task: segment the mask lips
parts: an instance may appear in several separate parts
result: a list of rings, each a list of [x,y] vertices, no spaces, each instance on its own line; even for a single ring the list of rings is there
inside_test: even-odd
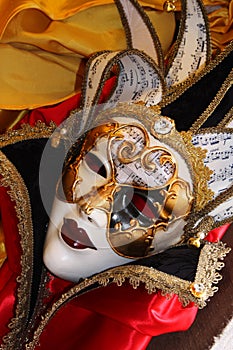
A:
[[[72,219],[64,218],[63,223],[61,230],[61,236],[65,243],[69,245],[71,248],[78,249],[85,249],[89,248],[91,249],[98,250],[97,249],[91,241],[87,233],[83,228],[79,227],[76,221]]]

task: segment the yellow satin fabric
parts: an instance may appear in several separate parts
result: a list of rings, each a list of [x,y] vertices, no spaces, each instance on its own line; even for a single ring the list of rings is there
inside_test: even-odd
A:
[[[13,110],[30,109],[41,106],[57,103],[71,96],[79,91],[83,74],[83,62],[93,53],[100,50],[118,50],[126,47],[125,36],[116,7],[111,0],[86,1],[82,0],[71,1],[37,0],[18,0],[13,2],[8,0],[0,0],[1,15],[0,24],[0,52],[1,56],[0,75],[0,109],[8,109]],[[170,45],[173,38],[175,23],[174,15],[152,9],[162,9],[162,1],[145,0],[139,3],[151,9],[148,13],[161,38],[163,48],[165,52]]]
[[[213,48],[222,50],[233,38],[233,0],[217,1],[205,1],[209,4],[207,5],[216,6],[220,7],[208,14],[209,22],[210,22],[210,26],[212,41]]]
[[[41,106],[54,104],[66,99],[79,91],[83,74],[83,68],[86,58],[94,52],[107,49],[116,50],[125,48],[125,38],[117,10],[112,0],[95,0],[91,1],[83,0],[17,0],[13,1],[7,0],[0,0],[1,15],[0,24],[0,53],[1,57],[0,72],[0,109],[13,110],[31,109]],[[221,49],[233,39],[232,19],[233,15],[233,0],[204,0],[204,4],[214,10],[209,13],[209,17],[213,48]],[[160,10],[158,11],[147,11],[158,32],[164,51],[167,51],[172,40],[175,26],[174,15],[162,11],[164,0],[144,0],[139,3],[148,9]],[[176,1],[177,11],[181,9],[178,1]]]
[[[233,40],[233,0],[203,0],[203,4],[204,4],[207,10],[210,30],[211,36],[211,40],[213,51],[223,50],[226,45],[230,43],[231,40]],[[181,5],[180,0],[177,0],[176,4],[176,11],[181,11]]]

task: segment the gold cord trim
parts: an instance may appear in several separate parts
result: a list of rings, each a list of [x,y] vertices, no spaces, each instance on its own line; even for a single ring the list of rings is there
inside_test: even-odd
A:
[[[157,34],[154,27],[151,22],[146,12],[141,10],[141,6],[138,3],[134,2],[133,5],[135,7],[142,18],[147,27],[149,32],[150,32],[154,47],[157,53],[158,57],[158,65],[163,72],[164,69],[164,60],[162,48]],[[128,48],[133,49],[132,36],[131,37],[130,25],[125,14],[122,4],[120,2],[116,1],[116,5],[118,9],[124,29]]]
[[[48,126],[40,121],[37,121],[35,125],[36,126],[31,126],[28,124],[22,124],[21,128],[19,129],[13,130],[9,130],[4,134],[0,135],[0,146],[1,148],[15,143],[31,139],[45,138],[49,138],[56,127],[56,124],[52,121],[49,126]]]
[[[216,108],[221,102],[225,95],[232,85],[233,83],[233,68],[227,77],[216,95],[207,108],[201,115],[193,124],[189,131],[193,133],[194,134],[195,134],[214,111]]]
[[[21,242],[22,254],[20,261],[22,269],[21,273],[17,278],[18,287],[17,290],[17,299],[14,317],[11,320],[8,326],[11,331],[3,338],[4,344],[0,348],[1,350],[10,349],[14,349],[15,344],[19,341],[22,330],[25,326],[27,321],[29,309],[32,276],[33,254],[33,229],[31,215],[30,198],[26,187],[22,178],[12,163],[8,160],[4,154],[0,150],[0,172],[3,177],[1,180],[1,186],[10,187],[8,193],[12,201],[15,202],[15,209],[18,220],[18,230]]]
[[[168,62],[166,71],[168,72],[170,67],[171,67],[175,57],[178,51],[179,46],[180,46],[184,36],[185,30],[185,25],[186,25],[185,21],[187,17],[187,2],[183,0],[181,0],[181,20],[178,35],[176,40],[172,49],[172,53],[170,54],[168,58]],[[209,63],[211,58],[211,45],[210,36],[209,21],[204,8],[202,1],[198,1],[198,4],[202,10],[202,14],[205,22],[205,25],[207,29],[207,45],[206,62]],[[187,81],[191,83],[198,73],[199,72],[194,72],[190,77],[185,80],[185,82],[172,86],[168,93],[169,93],[170,96],[170,91],[176,91],[176,88],[179,86],[183,87]],[[160,106],[164,107],[163,102]]]
[[[220,123],[219,122],[217,129],[218,127],[218,130],[224,127],[228,127],[227,126],[231,121],[232,123],[233,117],[233,107],[231,107],[231,109],[229,111]]]
[[[17,292],[17,302],[14,316],[11,320],[8,326],[10,331],[7,335],[3,337],[3,343],[0,347],[1,350],[11,350],[15,348],[15,344],[19,344],[21,336],[26,326],[28,316],[32,276],[33,256],[33,227],[31,213],[30,198],[25,184],[21,176],[15,167],[7,158],[0,150],[0,172],[2,176],[0,184],[11,189],[8,192],[11,199],[15,204],[15,209],[18,220],[18,229],[22,251],[22,254],[20,262],[22,269],[21,273],[17,279],[18,285]],[[27,124],[23,124],[21,129],[7,131],[6,133],[0,136],[0,146],[3,147],[23,141],[31,139],[46,138],[50,137],[56,125],[52,123],[48,126],[41,122],[37,122],[33,127]]]
[[[161,108],[163,108],[173,102],[181,96],[188,89],[198,82],[202,78],[209,73],[219,65],[231,52],[233,48],[233,40],[221,53],[217,55],[215,59],[211,61],[210,62],[205,68],[196,74],[196,75],[186,79],[185,81],[172,87],[170,87],[166,94],[164,96],[159,104]]]

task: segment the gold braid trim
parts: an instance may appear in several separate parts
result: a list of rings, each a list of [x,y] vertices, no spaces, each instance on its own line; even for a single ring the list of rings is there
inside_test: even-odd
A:
[[[30,124],[22,124],[22,125],[20,129],[13,130],[9,130],[4,134],[0,135],[0,146],[1,148],[11,144],[31,139],[45,138],[49,138],[56,127],[56,125],[54,122],[50,122],[50,125],[48,126],[40,121],[37,121],[35,125],[33,126],[28,125]]]
[[[224,262],[219,262],[219,259],[223,259],[230,250],[222,242],[215,244],[207,244],[202,248],[199,259],[195,280],[194,282],[187,281],[160,271],[153,268],[139,265],[135,265],[119,266],[84,280],[73,287],[67,292],[63,294],[41,318],[40,324],[34,333],[32,340],[26,344],[26,350],[33,350],[40,340],[40,336],[49,322],[55,315],[58,310],[80,294],[84,293],[87,288],[96,284],[100,286],[106,286],[111,283],[115,283],[119,286],[128,281],[135,290],[140,284],[144,284],[148,293],[154,293],[158,290],[162,291],[162,295],[168,298],[175,294],[177,294],[183,306],[187,306],[190,302],[194,302],[200,309],[206,306],[206,300],[216,292],[217,288],[212,286],[212,283],[218,282],[221,278],[220,274],[215,270],[219,270],[224,266]],[[196,291],[199,287],[202,293]]]
[[[194,173],[195,180],[195,196],[194,209],[199,210],[203,208],[209,201],[213,199],[214,192],[208,188],[208,182],[212,173],[212,171],[204,164],[204,160],[206,156],[207,151],[202,149],[201,147],[197,147],[193,146],[192,141],[192,132],[180,132],[182,137],[189,154],[190,160],[192,164],[192,169]]]
[[[198,265],[194,283],[191,285],[191,292],[192,290],[192,286],[196,284],[203,287],[201,298],[201,309],[207,305],[206,300],[211,297],[218,291],[218,287],[216,285],[222,278],[219,272],[225,265],[223,261],[224,257],[231,251],[231,248],[226,246],[223,242],[219,242],[214,244],[208,243],[205,245],[200,254],[200,263]]]
[[[8,326],[10,331],[7,335],[3,337],[3,343],[0,347],[1,350],[10,350],[15,349],[15,345],[19,344],[21,335],[26,327],[26,325],[28,318],[32,278],[33,268],[33,227],[31,213],[30,198],[25,184],[21,176],[15,167],[0,150],[0,173],[2,177],[0,184],[2,186],[9,187],[10,189],[8,193],[11,199],[15,204],[15,209],[18,220],[18,230],[22,252],[20,263],[22,268],[21,273],[17,278],[18,287],[16,294],[16,302],[15,313]],[[33,127],[27,124],[23,124],[21,128],[16,130],[10,130],[0,136],[0,146],[3,147],[23,141],[31,139],[47,138],[50,137],[56,126],[53,122],[48,126],[39,121]]]
[[[161,109],[165,107],[179,98],[187,89],[191,87],[195,84],[202,78],[209,73],[219,65],[231,52],[233,48],[233,41],[231,41],[222,52],[215,57],[209,64],[194,76],[192,76],[186,79],[182,82],[174,86],[170,87],[166,94],[163,96],[162,100],[159,104],[161,108]]]
[[[233,68],[223,83],[221,87],[215,96],[206,109],[191,126],[190,131],[195,134],[196,134],[199,129],[212,114],[217,107],[221,102],[228,91],[232,86],[233,82]]]
[[[10,332],[3,338],[4,344],[0,348],[1,350],[10,349],[15,349],[14,345],[19,341],[22,330],[25,326],[27,321],[29,309],[32,278],[33,254],[33,229],[31,217],[31,211],[29,194],[22,178],[12,163],[8,160],[4,154],[0,150],[0,172],[3,177],[0,182],[1,186],[10,187],[8,193],[11,199],[15,204],[15,209],[18,220],[18,232],[19,232],[22,254],[20,262],[22,268],[21,273],[17,278],[18,285],[16,299],[17,299],[14,318],[12,318],[8,326]]]

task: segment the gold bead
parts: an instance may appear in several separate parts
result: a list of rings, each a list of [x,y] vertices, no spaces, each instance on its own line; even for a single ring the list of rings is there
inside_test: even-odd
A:
[[[167,0],[166,2],[165,0],[163,7],[164,11],[169,12],[173,12],[177,9],[176,8],[175,4],[176,0],[174,1],[175,0],[171,1],[173,0]]]
[[[58,147],[60,143],[61,137],[60,133],[56,132],[55,131],[51,138],[51,146],[54,148],[58,148]]]
[[[191,293],[197,298],[203,298],[205,295],[205,287],[202,283],[198,283],[195,282],[191,283],[190,288]]]
[[[193,246],[197,248],[200,248],[201,243],[200,242],[200,238],[198,237],[196,238],[191,238],[188,240],[188,244],[191,246]]]

